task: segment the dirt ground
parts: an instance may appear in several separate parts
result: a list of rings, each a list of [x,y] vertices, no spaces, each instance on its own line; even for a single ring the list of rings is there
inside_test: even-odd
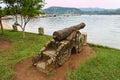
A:
[[[9,48],[11,45],[11,41],[9,39],[1,38],[0,39],[0,52],[5,50]]]
[[[13,80],[66,80],[66,72],[73,69],[77,66],[83,62],[91,55],[95,53],[89,46],[90,45],[85,45],[87,46],[83,46],[83,51],[82,49],[81,53],[77,54],[72,54],[71,58],[62,66],[56,69],[56,70],[53,74],[49,75],[46,75],[38,71],[33,67],[32,66],[32,58],[29,58],[24,60],[20,62],[15,65],[14,70],[15,74],[14,75]]]

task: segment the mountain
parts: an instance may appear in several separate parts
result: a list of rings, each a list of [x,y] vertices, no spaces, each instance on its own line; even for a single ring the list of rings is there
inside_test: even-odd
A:
[[[103,11],[107,9],[99,8],[78,8],[82,11]]]
[[[97,15],[95,14],[100,15],[120,15],[120,9],[110,9],[96,8],[74,8],[62,7],[58,7],[54,6],[52,7],[48,7],[50,8],[43,9],[43,13],[44,12],[47,14],[57,14],[55,15],[62,14],[76,14],[85,15],[83,14],[90,15]]]
[[[72,8],[62,7],[50,7],[48,8],[43,10],[45,13],[50,14],[80,14],[81,12],[81,10],[76,8]]]

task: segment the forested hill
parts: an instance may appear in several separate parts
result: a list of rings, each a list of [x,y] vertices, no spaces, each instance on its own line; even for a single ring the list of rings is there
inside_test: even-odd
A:
[[[50,14],[80,14],[81,12],[81,10],[76,8],[72,8],[62,7],[50,7],[48,8],[43,10],[45,13]]]
[[[42,10],[44,11],[44,12],[48,14],[87,14],[92,15],[96,14],[101,15],[120,15],[120,8],[118,9],[110,9],[96,8],[75,8],[61,7],[50,7]]]

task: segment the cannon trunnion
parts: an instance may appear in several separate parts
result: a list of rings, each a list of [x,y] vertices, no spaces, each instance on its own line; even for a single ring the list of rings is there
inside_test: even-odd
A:
[[[53,70],[58,67],[63,65],[70,57],[73,50],[74,50],[74,53],[80,53],[80,52],[82,48],[83,44],[87,43],[86,42],[87,35],[85,33],[83,34],[78,31],[80,29],[84,28],[85,24],[83,23],[81,23],[81,24],[67,28],[63,29],[64,30],[55,31],[53,34],[53,39],[47,43],[45,45],[40,51],[41,52],[37,52],[39,53],[35,55],[32,60],[33,64],[33,66],[34,66],[39,70],[42,72],[47,73],[51,72]],[[66,32],[66,36],[65,34]]]

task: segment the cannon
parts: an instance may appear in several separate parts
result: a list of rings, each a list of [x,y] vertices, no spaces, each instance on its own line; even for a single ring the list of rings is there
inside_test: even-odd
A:
[[[86,43],[87,35],[85,32],[84,34],[79,31],[81,29],[85,27],[85,24],[84,23],[80,23],[80,24],[66,28],[62,30],[60,30],[53,32],[53,39],[51,40],[47,43],[45,45],[33,58],[32,61],[33,66],[40,71],[46,73],[48,73],[63,65],[70,57],[72,53],[80,53],[80,52],[82,49],[83,44],[85,44]]]
[[[85,27],[85,24],[84,23],[80,23],[80,24],[73,26],[72,26],[68,28],[66,28],[62,30],[55,31],[53,34],[53,39],[56,41],[61,41],[67,38],[73,31],[77,31]]]

